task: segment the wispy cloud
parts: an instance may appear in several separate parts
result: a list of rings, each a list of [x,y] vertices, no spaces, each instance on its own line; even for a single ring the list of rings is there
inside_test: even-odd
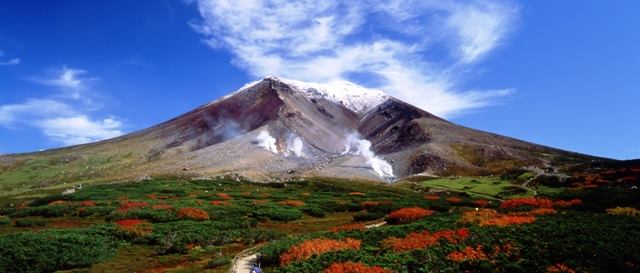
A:
[[[3,66],[16,65],[20,64],[21,60],[20,58],[11,58],[7,60],[2,60],[1,58],[5,56],[5,54],[1,49],[0,51],[0,66]]]
[[[0,126],[12,129],[16,128],[27,127],[40,129],[45,136],[57,143],[68,145],[82,144],[115,137],[123,134],[121,120],[111,116],[100,118],[91,117],[92,109],[91,105],[84,100],[81,91],[86,91],[86,82],[88,78],[79,76],[88,74],[86,70],[68,68],[64,67],[56,76],[50,79],[42,79],[38,81],[44,85],[63,88],[67,91],[75,91],[71,96],[52,96],[41,98],[31,98],[19,103],[0,105]]]
[[[511,29],[518,16],[518,7],[508,1],[423,1],[401,0],[387,1],[383,4],[357,1],[259,1],[199,0],[197,4],[202,19],[192,24],[197,31],[205,35],[207,44],[215,48],[228,48],[236,57],[233,63],[255,76],[277,75],[308,81],[325,82],[337,80],[350,80],[351,75],[365,73],[373,80],[367,85],[384,89],[392,95],[411,102],[435,114],[449,116],[471,109],[488,105],[509,93],[511,89],[473,91],[458,90],[459,80],[463,74],[502,42]],[[433,57],[433,49],[445,46],[450,56]]]
[[[92,82],[99,80],[95,77],[89,77],[87,70],[71,68],[64,66],[60,69],[57,69],[49,72],[47,76],[34,78],[35,81],[41,84],[58,88],[63,91],[69,96],[74,99],[78,99],[82,97],[82,92],[86,90]]]

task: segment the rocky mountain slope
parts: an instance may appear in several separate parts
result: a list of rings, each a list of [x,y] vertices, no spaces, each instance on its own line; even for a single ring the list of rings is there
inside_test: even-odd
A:
[[[241,176],[248,179],[265,180],[315,176],[384,181],[391,181],[415,175],[474,175],[499,174],[514,168],[525,168],[553,170],[574,163],[587,162],[596,158],[538,145],[453,124],[407,103],[387,95],[383,91],[370,89],[346,82],[321,85],[270,77],[248,84],[236,92],[173,119],[150,128],[106,141],[30,154],[0,156],[0,182],[13,183],[38,182],[34,187],[41,187],[65,181],[124,179],[141,178],[168,174],[207,177],[223,175]]]

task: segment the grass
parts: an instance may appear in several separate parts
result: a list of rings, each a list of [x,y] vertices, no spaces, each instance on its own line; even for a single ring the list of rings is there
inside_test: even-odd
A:
[[[485,177],[471,177],[449,178],[441,178],[428,180],[421,183],[421,185],[426,187],[443,189],[467,193],[473,197],[480,198],[492,198],[519,197],[532,196],[536,193],[531,189],[520,186],[493,176],[487,176]],[[520,190],[523,192],[510,192],[513,190]]]

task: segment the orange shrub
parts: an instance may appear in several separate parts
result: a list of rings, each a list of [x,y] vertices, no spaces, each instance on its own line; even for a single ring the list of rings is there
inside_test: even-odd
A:
[[[80,202],[80,206],[87,207],[92,207],[96,206],[96,202],[95,201],[87,200],[86,201],[82,201]]]
[[[446,198],[446,202],[450,203],[451,204],[457,204],[462,202],[462,199],[457,197],[448,197],[450,198]]]
[[[178,211],[177,215],[179,218],[196,220],[198,221],[209,220],[209,216],[207,212],[201,209],[189,207],[185,207],[187,208],[183,208]]]
[[[361,204],[365,209],[369,209],[373,207],[379,206],[380,204],[380,202],[374,201],[363,201],[365,202],[361,202]]]
[[[437,201],[441,198],[437,195],[426,195],[425,194],[424,199],[431,201]]]
[[[549,208],[553,207],[553,201],[545,198],[540,198],[529,197],[525,198],[515,198],[506,200],[502,202],[500,206],[501,208],[510,209],[519,207],[524,206],[528,206],[540,208]]]
[[[122,230],[133,235],[139,236],[143,236],[151,234],[153,227],[149,222],[137,219],[124,219],[116,221],[116,225]]]
[[[305,204],[305,203],[299,200],[284,200],[277,203],[288,206],[297,207],[304,206]]]
[[[350,192],[349,195],[352,196],[366,196],[366,194],[361,192]]]
[[[292,262],[305,260],[315,255],[322,254],[322,253],[338,251],[348,249],[359,249],[362,241],[355,239],[347,238],[341,241],[330,239],[318,238],[305,241],[298,245],[294,245],[287,251],[280,256],[280,261],[282,265],[286,265]]]
[[[228,201],[216,200],[214,200],[210,202],[211,205],[218,206],[227,206],[232,204]]]
[[[360,223],[352,223],[350,224],[346,224],[338,226],[333,227],[328,230],[335,233],[337,232],[346,231],[361,230],[365,230],[365,225]]]
[[[343,263],[334,263],[324,270],[324,273],[392,273],[392,271],[383,268],[378,266],[367,266],[361,263],[347,262]]]
[[[388,216],[388,220],[393,223],[405,223],[417,220],[425,217],[430,215],[434,213],[434,211],[418,207],[410,207],[408,208],[402,208],[392,212]]]
[[[506,215],[502,215],[502,216],[491,219],[487,221],[480,225],[483,225],[507,226],[517,224],[527,224],[535,222],[536,217],[532,216],[518,216]]]
[[[402,238],[396,238],[394,237],[383,240],[383,245],[396,251],[404,251],[416,249],[420,249],[437,244],[441,238],[453,243],[457,243],[467,238],[469,235],[468,229],[464,228],[463,229],[453,230],[443,230],[432,233],[428,231],[418,232],[413,232],[408,234]]]
[[[154,200],[158,199],[158,197],[156,193],[151,193],[153,194],[148,194],[144,196],[148,198]]]
[[[454,251],[447,255],[447,258],[455,262],[473,261],[484,260],[488,260],[487,254],[485,253],[482,245],[479,245],[475,248],[470,246],[466,246],[462,251]]]
[[[557,212],[555,209],[551,208],[540,208],[532,210],[527,214],[531,215],[549,215],[556,214]]]
[[[547,267],[547,272],[550,273],[575,273],[577,272],[566,265],[561,263],[557,263],[557,264]]]
[[[230,195],[226,193],[216,193],[216,196],[225,200],[229,200],[234,198]]]

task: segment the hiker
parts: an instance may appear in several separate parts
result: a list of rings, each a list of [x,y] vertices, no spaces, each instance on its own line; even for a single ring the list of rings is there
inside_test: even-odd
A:
[[[262,272],[258,264],[256,264],[258,263],[254,264],[250,272],[251,273],[262,273]]]

